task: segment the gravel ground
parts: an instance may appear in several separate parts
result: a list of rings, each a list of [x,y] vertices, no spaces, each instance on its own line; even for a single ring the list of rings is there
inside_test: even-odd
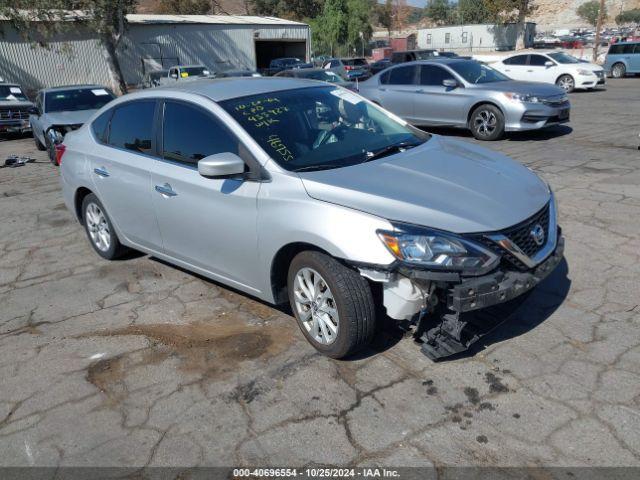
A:
[[[91,250],[82,229],[63,205],[56,171],[28,138],[0,141],[0,160],[13,153],[33,155],[39,162],[0,173],[0,466],[169,466],[308,465],[312,464],[412,466],[476,465],[489,466],[640,466],[640,160],[639,143],[640,78],[609,81],[606,90],[571,94],[572,120],[569,125],[484,145],[506,153],[541,174],[556,190],[566,242],[566,260],[506,322],[467,354],[436,364],[425,358],[411,340],[390,329],[380,334],[373,349],[350,361],[333,361],[314,353],[289,314],[147,256],[104,262]],[[442,134],[475,141],[463,132],[443,130]]]

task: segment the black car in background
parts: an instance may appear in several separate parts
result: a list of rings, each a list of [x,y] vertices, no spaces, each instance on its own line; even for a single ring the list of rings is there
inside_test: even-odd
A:
[[[274,75],[282,71],[290,69],[301,68],[313,68],[313,64],[304,62],[301,59],[293,57],[288,57],[286,58],[279,58],[271,60],[268,68],[261,72],[264,75]]]
[[[374,75],[394,64],[387,58],[376,61],[376,62],[370,64],[370,71],[372,75]]]

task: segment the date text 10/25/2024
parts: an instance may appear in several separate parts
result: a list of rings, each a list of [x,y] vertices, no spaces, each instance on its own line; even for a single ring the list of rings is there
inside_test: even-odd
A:
[[[299,478],[370,478],[397,478],[401,476],[397,470],[384,468],[329,468],[317,467],[315,468],[304,468],[300,469],[294,468],[239,468],[233,470],[233,478],[237,479],[254,477],[261,478],[276,478],[280,477]]]

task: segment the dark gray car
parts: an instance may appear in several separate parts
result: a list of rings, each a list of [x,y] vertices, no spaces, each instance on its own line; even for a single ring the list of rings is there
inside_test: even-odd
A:
[[[420,126],[447,126],[469,129],[476,138],[482,140],[495,140],[500,138],[504,132],[534,130],[569,121],[570,104],[566,93],[559,87],[540,83],[515,81],[488,66],[474,60],[458,58],[442,59],[404,63],[387,69],[359,85],[360,94],[398,115],[412,124]]]

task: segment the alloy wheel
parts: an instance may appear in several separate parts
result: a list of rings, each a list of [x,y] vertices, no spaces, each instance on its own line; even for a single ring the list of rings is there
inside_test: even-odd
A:
[[[94,203],[90,203],[87,207],[85,217],[90,238],[98,250],[105,252],[108,251],[111,245],[111,235],[107,219],[104,213],[98,205]]]
[[[315,341],[324,345],[332,344],[336,340],[339,326],[339,317],[334,297],[324,278],[316,271],[305,266],[296,273],[294,284],[294,301],[298,317],[306,330]]]
[[[625,74],[625,69],[623,65],[617,64],[619,65],[615,65],[613,71],[613,76],[616,78],[622,78]]]
[[[496,115],[492,112],[488,110],[481,110],[474,119],[474,127],[478,133],[482,136],[489,136],[494,132],[497,127],[497,120]]]
[[[572,91],[574,87],[574,83],[573,79],[567,76],[565,76],[560,78],[558,82],[558,86],[567,92],[568,92]]]

